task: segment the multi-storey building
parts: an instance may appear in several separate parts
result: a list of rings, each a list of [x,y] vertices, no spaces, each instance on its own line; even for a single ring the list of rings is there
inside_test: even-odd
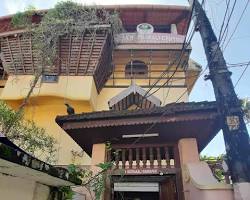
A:
[[[121,195],[126,199],[189,199],[206,199],[207,192],[204,197],[200,196],[202,189],[211,189],[210,195],[220,194],[230,198],[231,192],[229,187],[222,185],[219,191],[215,188],[204,188],[192,187],[188,185],[191,179],[195,182],[206,184],[216,183],[215,179],[206,179],[203,183],[199,173],[209,173],[207,166],[203,163],[199,163],[199,153],[217,133],[219,129],[219,124],[217,110],[214,102],[188,103],[188,97],[201,71],[201,67],[195,62],[190,59],[191,46],[187,43],[186,38],[191,11],[189,7],[183,6],[149,5],[134,5],[132,6],[106,6],[106,10],[117,10],[120,14],[125,32],[113,36],[108,30],[110,25],[104,25],[97,32],[95,40],[91,39],[90,34],[86,33],[81,37],[68,36],[60,39],[58,46],[59,61],[47,71],[43,75],[32,95],[28,104],[25,108],[25,117],[34,121],[57,139],[59,145],[58,158],[58,165],[65,165],[71,163],[72,159],[81,165],[92,165],[93,169],[95,164],[109,160],[115,162],[115,171],[105,193],[105,199],[121,199]],[[35,66],[37,58],[32,49],[32,37],[23,37],[24,30],[12,30],[10,26],[11,16],[0,18],[1,56],[3,69],[8,69],[8,77],[1,86],[0,98],[14,108],[18,108],[28,91],[36,70]],[[76,115],[60,116],[66,114],[65,102],[75,109]],[[111,142],[113,151],[106,151],[105,142]],[[122,183],[119,179],[120,169],[126,173]],[[12,62],[16,62],[12,67],[8,68]],[[189,166],[188,163],[197,163]]]

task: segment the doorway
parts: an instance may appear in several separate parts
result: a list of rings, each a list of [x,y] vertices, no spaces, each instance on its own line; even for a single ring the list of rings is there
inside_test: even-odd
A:
[[[121,182],[121,180],[113,182],[113,196],[112,200],[178,200],[177,190],[175,176],[125,176]]]

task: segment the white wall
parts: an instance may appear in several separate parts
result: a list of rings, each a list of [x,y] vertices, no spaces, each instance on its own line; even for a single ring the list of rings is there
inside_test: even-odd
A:
[[[49,193],[49,187],[38,183],[34,181],[21,178],[8,175],[3,175],[5,174],[0,173],[0,199],[13,200],[47,200]]]

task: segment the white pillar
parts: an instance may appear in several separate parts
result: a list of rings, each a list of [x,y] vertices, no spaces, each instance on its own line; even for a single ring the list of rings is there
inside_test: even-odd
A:
[[[176,24],[171,24],[171,33],[176,34],[178,34],[177,29],[177,28]]]
[[[92,151],[91,169],[94,173],[96,173],[100,171],[100,168],[95,165],[98,165],[100,163],[104,163],[106,160],[106,145],[102,143],[103,144],[93,144]]]
[[[233,185],[234,189],[234,199],[237,200],[250,200],[250,183],[244,182],[242,183],[236,183]]]
[[[186,177],[186,174],[184,170],[184,165],[188,163],[200,162],[199,161],[199,154],[198,149],[197,142],[195,138],[185,138],[179,140],[178,145],[180,160],[180,164],[182,172],[182,181],[183,185],[184,197],[185,200],[189,200],[190,199],[189,196],[189,188],[187,182],[185,181]]]

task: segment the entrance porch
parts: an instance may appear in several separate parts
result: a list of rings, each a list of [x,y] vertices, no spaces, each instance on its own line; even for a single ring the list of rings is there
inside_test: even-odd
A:
[[[122,196],[126,199],[147,199],[150,195],[152,199],[167,200],[209,200],[216,199],[219,195],[221,200],[233,200],[232,186],[218,182],[213,176],[211,171],[206,163],[200,162],[199,157],[199,153],[212,139],[220,129],[220,120],[215,102],[200,102],[198,103],[178,103],[170,104],[164,107],[157,107],[150,109],[115,111],[106,111],[67,116],[57,117],[56,121],[92,158],[92,169],[97,171],[96,164],[112,160],[115,164],[114,169],[111,170],[111,180],[106,182],[104,200],[113,200],[118,199]],[[111,150],[106,148],[106,142],[111,143]],[[141,187],[129,186],[140,183]],[[152,184],[150,188],[145,187],[148,183]],[[156,191],[151,191],[153,187]]]
[[[121,145],[114,145],[111,151],[107,151],[107,160],[114,162],[114,168],[112,171],[112,177],[109,186],[111,189],[110,194],[106,194],[106,199],[119,200],[117,199],[145,200],[149,199],[156,200],[174,200],[181,199],[180,195],[182,188],[180,176],[179,156],[178,152],[177,145],[173,144],[139,144],[131,147],[128,143]]]

